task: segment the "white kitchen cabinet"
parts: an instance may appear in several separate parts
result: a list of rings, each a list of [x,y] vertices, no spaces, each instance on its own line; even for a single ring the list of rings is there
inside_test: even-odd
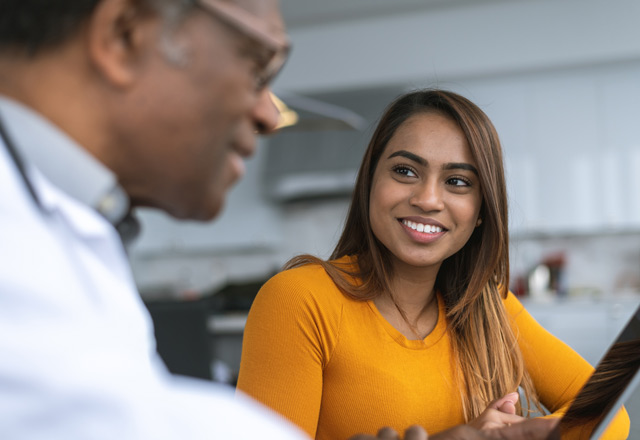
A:
[[[451,88],[477,103],[491,118],[502,141],[508,185],[512,233],[516,235],[584,233],[598,233],[632,229],[640,230],[640,136],[637,129],[640,118],[636,103],[640,102],[640,61],[598,65],[467,80],[463,83],[439,84],[445,88]]]

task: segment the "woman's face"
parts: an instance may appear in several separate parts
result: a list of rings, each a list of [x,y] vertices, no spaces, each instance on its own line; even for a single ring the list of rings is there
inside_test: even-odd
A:
[[[403,265],[418,267],[439,267],[444,260],[459,251],[466,243],[477,225],[482,199],[477,167],[463,133],[454,121],[437,113],[419,113],[409,118],[398,128],[381,155],[373,176],[369,206],[371,227],[375,236],[392,253],[394,266]]]

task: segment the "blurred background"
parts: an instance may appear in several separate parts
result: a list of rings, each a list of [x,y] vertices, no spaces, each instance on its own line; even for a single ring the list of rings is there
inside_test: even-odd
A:
[[[173,370],[233,384],[238,370],[242,331],[247,311],[260,285],[297,253],[310,253],[327,258],[339,235],[360,160],[378,118],[386,105],[399,94],[418,87],[437,87],[456,91],[478,104],[494,122],[503,142],[510,200],[511,259],[512,287],[537,320],[595,364],[640,301],[640,44],[640,2],[630,0],[280,0],[294,46],[291,58],[273,87],[276,95],[299,116],[297,123],[262,141],[258,153],[248,164],[249,172],[230,194],[224,215],[213,224],[178,223],[157,212],[142,211],[143,233],[130,254],[137,282],[156,322],[160,350]]]

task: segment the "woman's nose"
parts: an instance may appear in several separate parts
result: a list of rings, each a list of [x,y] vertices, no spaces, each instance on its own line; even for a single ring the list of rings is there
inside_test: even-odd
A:
[[[443,193],[443,188],[435,182],[428,181],[421,185],[417,186],[415,191],[412,194],[409,200],[410,204],[419,208],[425,212],[442,210],[444,208]]]

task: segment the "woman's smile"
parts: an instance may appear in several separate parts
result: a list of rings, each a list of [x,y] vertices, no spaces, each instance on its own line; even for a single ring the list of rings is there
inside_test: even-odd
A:
[[[397,219],[409,236],[414,240],[420,243],[431,243],[437,240],[447,232],[447,229],[435,221],[427,219],[423,220],[415,220],[408,218]]]

